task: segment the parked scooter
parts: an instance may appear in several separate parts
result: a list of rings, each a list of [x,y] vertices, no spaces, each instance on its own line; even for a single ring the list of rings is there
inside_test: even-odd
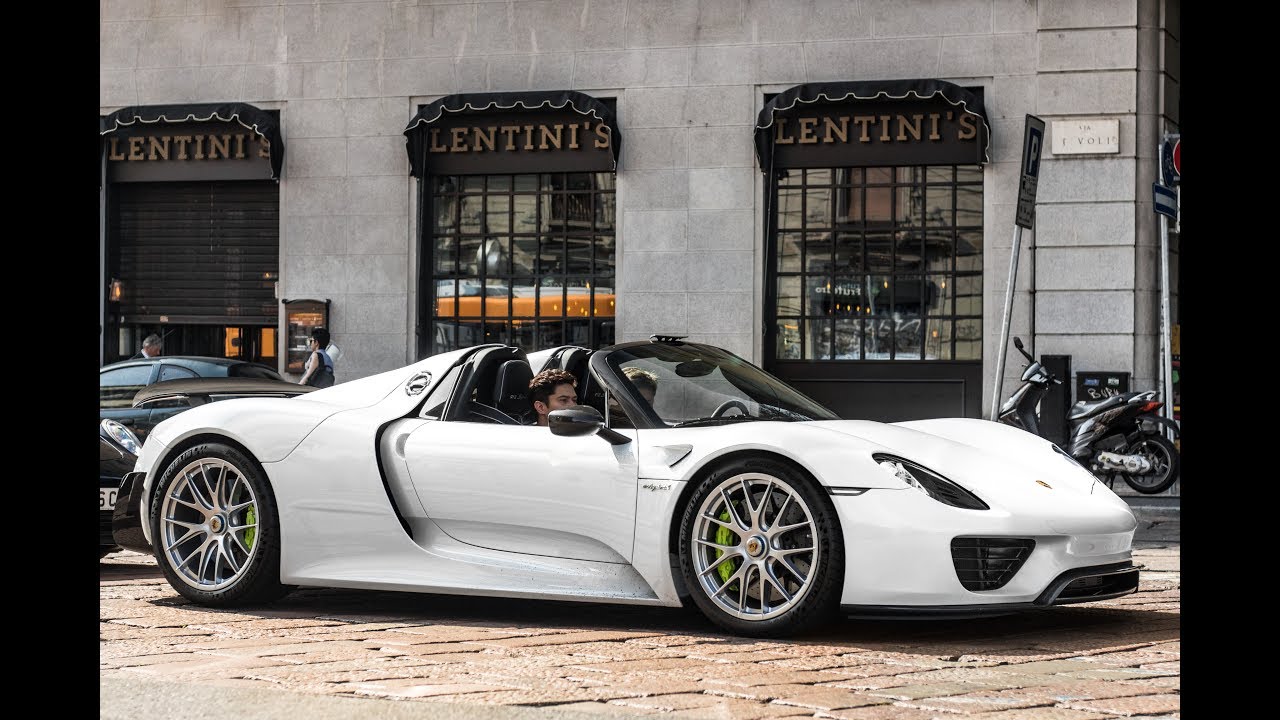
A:
[[[1136,491],[1145,494],[1164,492],[1178,478],[1180,470],[1179,451],[1167,435],[1177,438],[1177,425],[1158,414],[1163,403],[1157,400],[1155,390],[1119,394],[1094,402],[1081,401],[1072,406],[1068,415],[1069,431],[1065,451],[1097,477],[1112,485],[1117,475]],[[997,420],[1042,436],[1038,413],[1039,403],[1051,386],[1063,382],[1047,370],[1026,351],[1020,339],[1015,337],[1013,343],[1029,362],[1022,376],[1022,384],[1001,406]]]

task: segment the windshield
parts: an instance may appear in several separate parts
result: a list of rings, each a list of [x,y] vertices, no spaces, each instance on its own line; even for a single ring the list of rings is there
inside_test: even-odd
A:
[[[641,402],[649,402],[659,418],[669,427],[763,420],[798,421],[839,419],[835,414],[756,366],[725,350],[698,344],[673,345],[655,343],[618,349],[611,352],[606,361],[632,387],[634,397]]]

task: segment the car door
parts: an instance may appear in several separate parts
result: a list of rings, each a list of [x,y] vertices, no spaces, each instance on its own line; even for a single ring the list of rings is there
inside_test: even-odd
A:
[[[547,427],[434,420],[423,420],[420,426],[409,431],[403,450],[414,488],[429,517],[446,533],[458,541],[486,548],[534,555],[628,564],[632,556],[637,485],[637,442],[614,446],[597,436],[567,437],[553,435]],[[621,431],[635,438],[637,431]]]

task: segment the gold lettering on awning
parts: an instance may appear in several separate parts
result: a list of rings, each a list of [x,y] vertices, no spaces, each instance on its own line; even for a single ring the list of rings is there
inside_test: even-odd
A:
[[[448,128],[431,128],[428,132],[427,153],[502,152],[561,152],[582,149],[584,136],[594,133],[593,149],[602,149],[611,147],[611,134],[607,125],[584,121],[575,123],[526,124],[516,125],[471,125]],[[442,142],[441,132],[448,134],[448,143]]]
[[[112,162],[143,162],[241,160],[246,159],[246,145],[256,143],[258,147],[256,158],[270,158],[270,145],[268,141],[253,133],[210,133],[208,134],[140,135],[124,138],[114,136],[109,139],[107,159]]]
[[[979,117],[972,113],[961,113],[958,117],[948,113],[876,115],[805,116],[777,118],[774,123],[773,138],[775,145],[856,143],[905,143],[936,142],[944,139],[943,131],[952,132],[955,140],[969,141],[977,137]],[[849,135],[850,119],[857,128],[852,140]]]

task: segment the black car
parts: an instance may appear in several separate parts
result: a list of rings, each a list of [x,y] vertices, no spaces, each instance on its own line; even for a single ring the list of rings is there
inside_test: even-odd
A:
[[[100,419],[100,558],[113,551],[119,549],[113,537],[112,520],[121,481],[125,474],[133,470],[141,444],[137,437],[126,427],[113,420]]]
[[[204,377],[158,382],[139,390],[134,397],[131,408],[152,414],[149,428],[161,420],[201,404],[239,398],[258,397],[291,397],[315,391],[319,388],[276,379],[256,377]],[[108,466],[105,446],[103,452],[102,476],[103,498],[103,555],[119,546],[133,551],[150,554],[151,549],[142,532],[139,513],[141,497],[133,495],[142,489],[122,486],[122,477],[133,469],[137,448],[143,442],[138,440],[133,453],[123,454],[121,463]],[[119,423],[103,419],[100,424],[106,427],[110,423],[114,435],[132,437],[133,433]]]
[[[100,419],[112,419],[130,428],[139,439],[144,441],[152,426],[190,406],[172,407],[155,406],[135,407],[134,402],[136,394],[144,388],[161,382],[198,378],[230,378],[272,380],[287,383],[277,371],[266,365],[233,359],[192,356],[160,356],[117,362],[100,368]]]

